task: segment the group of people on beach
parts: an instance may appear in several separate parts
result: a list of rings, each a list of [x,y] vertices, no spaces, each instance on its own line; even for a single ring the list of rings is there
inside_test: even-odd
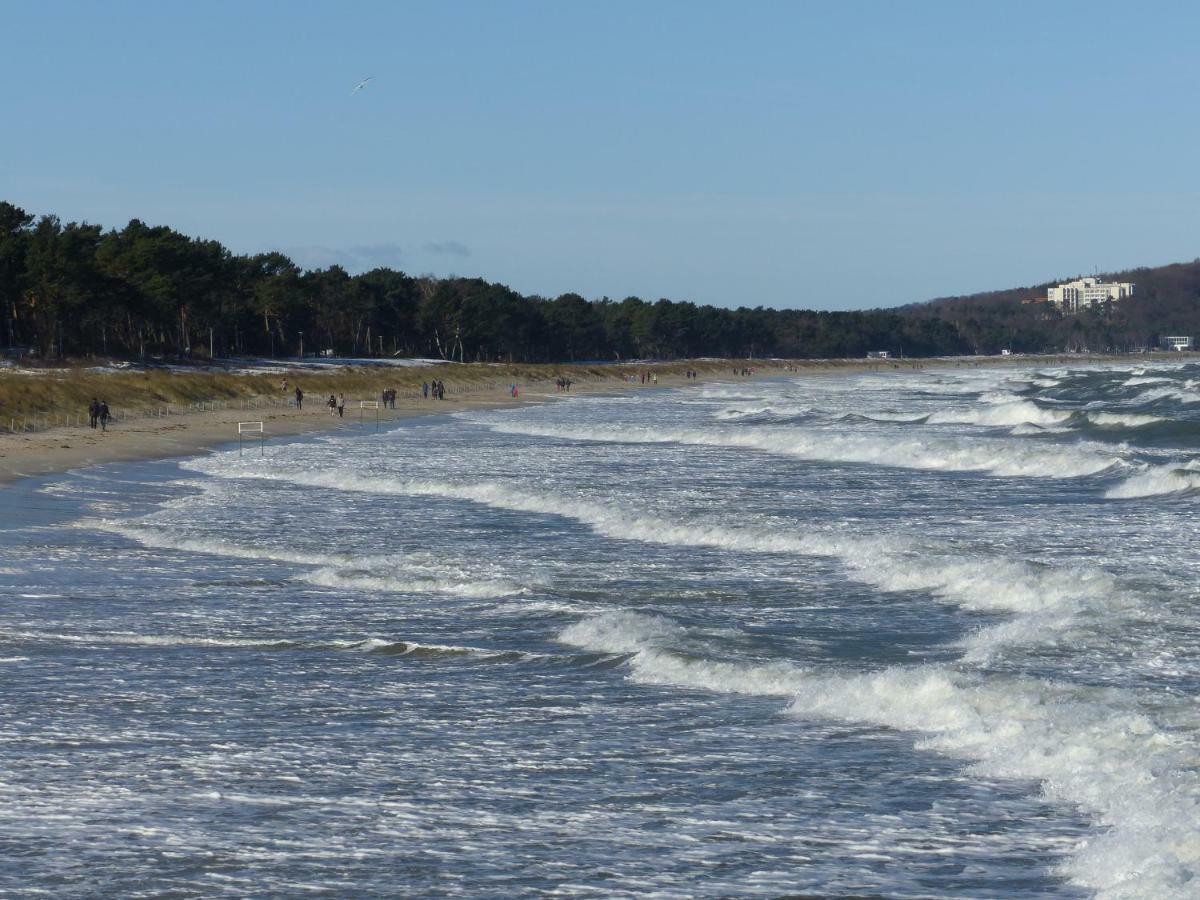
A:
[[[423,398],[427,398],[432,394],[434,399],[445,399],[445,385],[440,381],[422,383],[421,389]],[[344,416],[345,400],[344,394],[330,394],[325,404],[329,410],[331,415]],[[381,392],[381,401],[384,409],[396,409],[397,389],[389,388]],[[295,407],[299,410],[303,409],[304,392],[297,386],[294,390]],[[286,379],[283,383],[285,390],[287,384]]]
[[[98,425],[102,431],[106,431],[107,425],[111,418],[110,410],[106,401],[100,400],[93,398],[88,408],[89,416],[89,425],[94,430]]]
[[[556,381],[556,392],[569,392],[572,384],[571,379],[559,377]]]

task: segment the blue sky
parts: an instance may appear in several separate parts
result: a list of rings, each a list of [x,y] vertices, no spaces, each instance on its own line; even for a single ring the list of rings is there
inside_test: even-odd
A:
[[[306,267],[339,263],[355,271],[383,264],[413,273],[479,275],[527,293],[660,297],[714,304],[839,309],[880,306],[1200,256],[1199,8],[1188,4],[851,2],[719,3],[689,2],[28,2],[3,4],[4,85],[0,90],[0,197],[31,211],[118,227],[134,217],[220,241],[239,253],[280,248]],[[352,96],[352,85],[367,75],[375,80]]]

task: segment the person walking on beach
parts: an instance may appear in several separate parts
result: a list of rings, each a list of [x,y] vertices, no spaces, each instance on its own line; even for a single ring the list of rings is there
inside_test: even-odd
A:
[[[429,392],[429,382],[423,382],[421,387],[422,395],[422,399],[427,399]]]
[[[101,401],[98,410],[98,418],[102,432],[107,430],[106,429],[107,424],[111,416],[107,401]]]
[[[335,395],[331,394],[328,399],[326,404],[329,410],[331,416],[336,415],[336,400]]]
[[[337,400],[337,413],[339,418],[343,418],[344,414],[345,400],[344,394],[339,394]]]
[[[300,410],[302,409],[303,393],[301,389],[297,386],[295,390],[295,400],[297,409]]]
[[[93,430],[97,427],[100,410],[100,405],[98,399],[94,398],[88,406],[89,420],[89,425]]]

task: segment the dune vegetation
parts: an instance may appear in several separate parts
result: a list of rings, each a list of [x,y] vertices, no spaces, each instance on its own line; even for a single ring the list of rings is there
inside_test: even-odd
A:
[[[615,384],[627,376],[647,371],[663,376],[681,376],[687,370],[709,373],[729,372],[733,366],[764,366],[763,361],[685,361],[668,363],[582,366],[560,365],[498,365],[449,363],[435,366],[407,367],[350,366],[325,370],[297,369],[281,372],[254,374],[206,370],[62,368],[0,371],[0,430],[6,430],[14,417],[60,417],[84,414],[92,397],[106,401],[115,414],[135,415],[169,405],[175,410],[217,402],[290,397],[298,386],[312,403],[329,394],[343,394],[354,399],[377,399],[384,389],[396,389],[401,397],[419,392],[423,381],[442,380],[449,395],[489,390],[506,391],[514,382],[524,389],[552,384],[557,378],[568,378],[577,383],[611,381]],[[286,395],[281,385],[287,380]]]

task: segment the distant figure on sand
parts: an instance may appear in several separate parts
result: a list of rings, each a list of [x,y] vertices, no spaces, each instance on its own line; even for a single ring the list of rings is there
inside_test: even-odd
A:
[[[303,394],[302,390],[298,387],[296,387],[295,392],[295,398],[296,406],[298,410],[302,409]]]
[[[106,431],[107,422],[108,422],[111,416],[107,401],[101,401],[98,410],[98,417],[102,431]]]
[[[93,398],[88,408],[90,428],[94,429],[97,427],[100,410],[100,405],[98,399]]]
[[[331,416],[336,415],[336,400],[335,395],[331,394],[328,399],[326,403],[329,410]]]
[[[344,394],[339,394],[337,400],[337,413],[339,418],[342,418],[344,414],[345,400]]]
[[[427,399],[429,394],[429,382],[423,382],[421,387],[422,395],[423,399]]]

